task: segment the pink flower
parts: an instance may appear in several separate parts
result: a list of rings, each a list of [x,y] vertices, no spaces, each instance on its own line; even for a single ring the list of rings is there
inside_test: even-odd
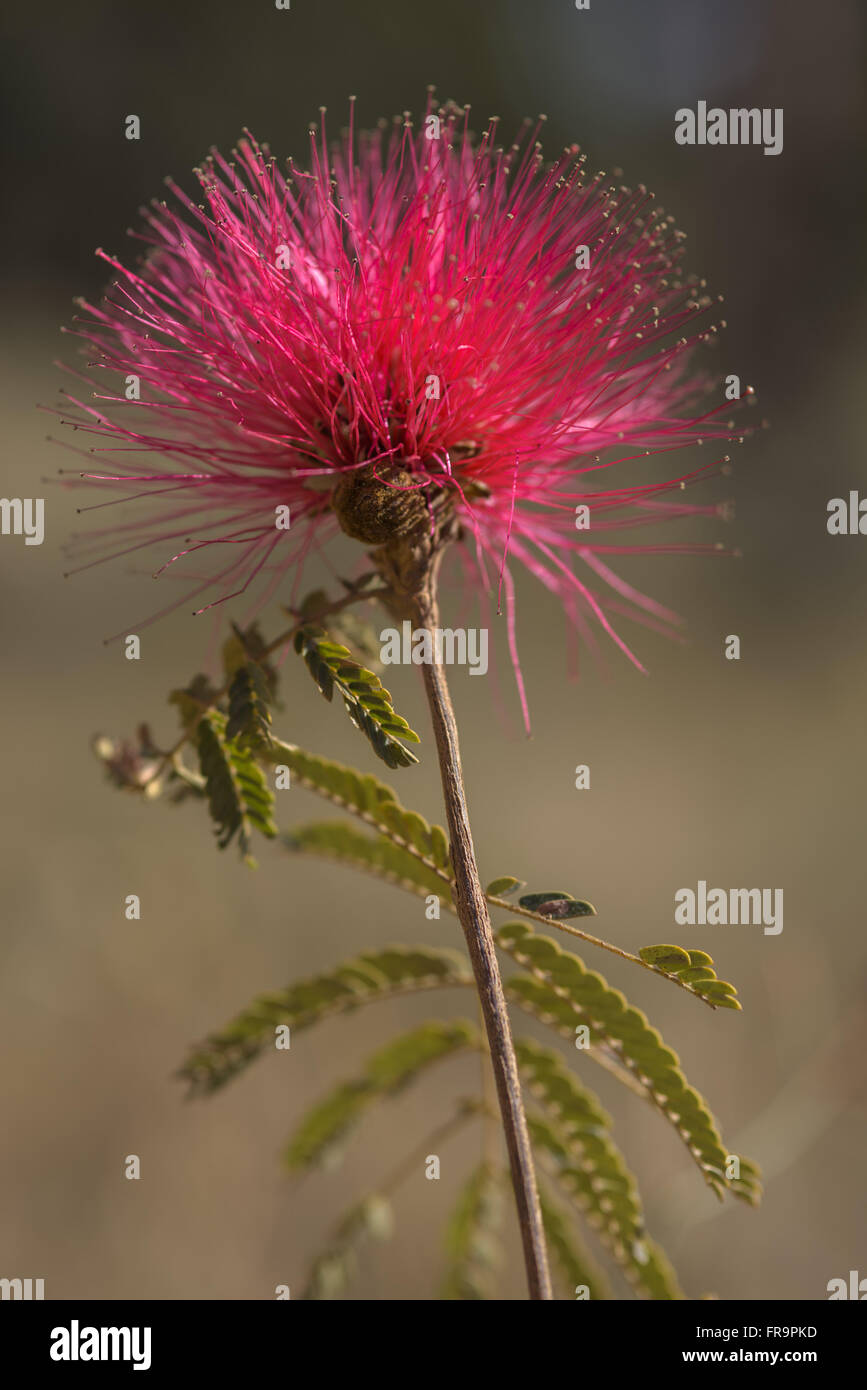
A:
[[[169,180],[178,208],[157,201],[144,213],[147,254],[136,270],[99,251],[117,274],[104,301],[75,322],[90,351],[95,398],[76,397],[70,421],[100,437],[112,464],[83,474],[89,482],[157,502],[158,515],[93,536],[98,549],[125,533],[121,554],[159,543],[164,566],[190,570],[195,595],[211,590],[210,607],[257,586],[260,607],[294,568],[297,583],[306,556],[339,530],[329,496],[339,474],[371,468],[386,480],[397,465],[429,499],[447,490],[463,526],[464,554],[491,596],[504,588],[514,649],[512,560],[520,562],[561,599],[578,632],[590,640],[592,619],[637,663],[612,622],[624,614],[666,630],[676,617],[622,581],[609,566],[610,557],[644,550],[693,552],[714,546],[613,543],[608,534],[678,517],[719,515],[719,507],[686,503],[684,488],[727,462],[724,454],[680,477],[612,487],[608,472],[620,462],[734,438],[730,401],[693,367],[694,347],[716,333],[703,283],[680,275],[681,237],[644,187],[629,192],[600,173],[588,179],[576,145],[547,166],[529,124],[516,144],[498,147],[496,118],[476,141],[467,128],[467,111],[429,99],[420,131],[401,118],[388,133],[347,133],[329,154],[324,126],[311,133],[310,169],[281,171],[267,149],[248,136],[229,163],[215,150],[198,173],[206,204],[198,206]],[[277,509],[287,507],[291,529],[276,525]],[[588,529],[576,529],[582,504],[589,509]]]

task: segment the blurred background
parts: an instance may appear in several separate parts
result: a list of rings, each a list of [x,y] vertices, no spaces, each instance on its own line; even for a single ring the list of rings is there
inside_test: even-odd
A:
[[[503,633],[497,628],[495,682],[453,677],[478,854],[484,878],[507,873],[593,899],[600,933],[628,949],[672,939],[707,949],[739,989],[745,1012],[711,1012],[648,974],[588,949],[584,958],[648,1012],[713,1108],[729,1146],[763,1164],[768,1190],[760,1210],[715,1202],[662,1118],[590,1069],[644,1192],[649,1231],[667,1246],[690,1297],[824,1299],[828,1280],[867,1266],[863,1213],[865,984],[863,814],[867,539],[826,534],[827,499],[865,488],[864,9],[851,0],[596,0],[580,14],[568,0],[441,0],[433,7],[388,0],[297,0],[283,13],[270,2],[45,4],[5,8],[1,54],[7,172],[3,243],[3,496],[46,496],[46,544],[1,539],[4,809],[0,986],[0,1276],[44,1278],[47,1298],[271,1299],[279,1282],[300,1293],[307,1264],[344,1210],[448,1114],[453,1093],[475,1091],[477,1063],[455,1059],[368,1117],[339,1168],[294,1185],[280,1172],[279,1149],[306,1105],[397,1029],[429,1016],[472,1016],[471,998],[455,993],[381,1004],[298,1035],[289,1054],[268,1056],[212,1100],[187,1103],[173,1073],[190,1045],[260,994],[391,940],[460,944],[455,921],[426,922],[422,905],[387,886],[264,847],[257,875],[215,847],[203,809],[142,803],[107,786],[88,746],[93,732],[126,735],[144,718],[164,741],[175,726],[165,695],[201,667],[214,633],[184,610],[144,632],[141,662],[102,640],[158,607],[145,578],[117,562],[64,581],[61,549],[82,499],[41,482],[72,461],[45,440],[53,425],[35,406],[56,401],[73,294],[98,295],[106,277],[93,249],[130,254],[124,231],[169,172],[193,190],[192,168],[213,143],[228,149],[246,124],[278,154],[305,157],[307,124],[325,104],[335,132],[355,92],[360,123],[424,105],[426,83],[515,129],[524,116],[547,113],[546,153],[578,140],[594,165],[648,184],[689,235],[688,265],[726,295],[728,328],[714,365],[754,385],[771,427],[738,451],[734,476],[706,485],[706,500],[735,499],[737,520],[705,531],[742,549],[741,560],[635,556],[619,566],[629,580],[685,616],[687,645],[631,630],[644,678],[612,650],[607,673],[585,661],[578,683],[568,681],[564,622],[555,602],[530,580],[520,582],[518,632],[535,736],[524,737]],[[443,1267],[443,1225],[480,1143],[472,1130],[443,1149],[441,1182],[414,1175],[397,1194],[395,1238],[368,1251],[352,1298],[430,1298]],[[698,102],[784,109],[784,153],[676,146],[673,112]],[[672,927],[673,893],[697,883],[784,888],[785,929]],[[294,656],[285,669],[284,737],[374,771],[374,759],[338,708],[324,704]],[[393,775],[404,803],[442,818],[430,739],[419,767]],[[418,672],[401,669],[389,683],[402,713],[426,732]],[[508,1219],[501,1296],[524,1295],[518,1241]],[[287,822],[323,818],[323,803],[293,789]],[[741,662],[723,660],[727,633],[742,637]],[[124,920],[126,894],[141,895],[141,921]],[[141,1156],[142,1180],[124,1180],[125,1155]],[[592,790],[574,790],[576,764],[590,764]],[[141,116],[141,141],[123,138],[126,114]]]

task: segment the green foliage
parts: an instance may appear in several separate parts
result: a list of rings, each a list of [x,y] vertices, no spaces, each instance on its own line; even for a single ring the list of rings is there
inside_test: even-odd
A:
[[[236,835],[243,856],[250,862],[251,829],[255,828],[267,838],[274,838],[278,832],[272,820],[274,797],[267,784],[263,773],[250,752],[226,736],[226,716],[216,710],[209,710],[200,717],[197,732],[200,769],[205,782],[211,816],[216,825],[219,848],[225,848]]]
[[[706,952],[698,950],[687,950],[677,946],[663,944],[642,948],[639,952],[640,958],[691,985],[694,990],[715,1005],[740,1011],[742,1007],[736,998],[737,990],[732,984],[718,978],[713,967],[712,958]]]
[[[546,1194],[540,1192],[540,1204],[547,1243],[566,1284],[570,1297],[575,1297],[578,1286],[586,1286],[590,1300],[609,1300],[611,1295],[607,1280],[584,1249],[567,1216]]]
[[[353,660],[347,647],[332,641],[324,630],[313,625],[304,625],[295,636],[295,649],[304,659],[323,696],[331,702],[335,687],[342,696],[350,719],[368,739],[377,756],[391,768],[406,767],[419,760],[403,744],[407,741],[417,743],[421,740],[405,720],[394,711],[391,694],[382,686],[377,674]]]
[[[456,910],[454,874],[446,831],[401,805],[393,789],[375,777],[305,751],[273,735],[278,677],[268,654],[292,639],[326,700],[338,692],[350,717],[388,767],[407,767],[418,760],[405,744],[420,742],[375,673],[379,644],[371,627],[317,590],[293,616],[293,629],[268,646],[256,626],[234,630],[222,649],[226,685],[217,690],[203,674],[172,694],[184,733],[166,752],[143,730],[138,745],[101,742],[97,750],[116,784],[155,795],[165,786],[173,800],[195,795],[207,800],[221,850],[236,839],[247,861],[254,831],[274,839],[274,798],[262,765],[286,764],[294,781],[363,821],[365,830],[343,819],[312,822],[282,834],[284,848],[357,868]],[[498,929],[496,942],[528,971],[505,982],[508,999],[574,1043],[576,1025],[587,1026],[590,1056],[658,1109],[673,1125],[711,1188],[756,1203],[761,1190],[756,1166],[726,1152],[711,1112],[647,1017],[574,955],[520,921]],[[646,1236],[637,1185],[610,1133],[610,1117],[558,1055],[526,1040],[517,1044],[519,1065],[540,1110],[527,1116],[531,1140],[551,1179],[574,1201],[639,1294],[659,1300],[683,1297],[664,1253]],[[464,953],[398,945],[358,955],[329,972],[260,998],[190,1052],[181,1071],[194,1095],[216,1091],[275,1043],[279,1027],[302,1031],[320,1020],[376,1000],[438,988],[476,986]],[[367,1060],[359,1075],[334,1087],[298,1124],[284,1154],[288,1169],[298,1173],[332,1157],[372,1105],[412,1082],[438,1060],[486,1043],[471,1023],[430,1021],[388,1043]],[[718,978],[710,955],[669,944],[646,946],[636,958],[566,922],[596,914],[592,904],[561,890],[525,892],[526,883],[509,875],[492,879],[485,892],[488,902],[538,922],[562,923],[560,929],[674,980],[712,1006],[740,1010],[735,986]],[[488,1160],[470,1174],[448,1229],[449,1266],[442,1292],[449,1299],[480,1299],[491,1296],[504,1175]],[[328,1247],[312,1266],[305,1298],[338,1298],[347,1287],[365,1240],[390,1234],[389,1181],[345,1213]],[[607,1297],[606,1282],[587,1257],[568,1213],[543,1193],[542,1210],[547,1239],[572,1295],[576,1285],[587,1285],[593,1298]],[[376,596],[380,576],[373,573],[354,583],[345,581],[348,603]],[[197,745],[200,773],[184,765],[179,752],[186,741]],[[488,1101],[463,1101],[457,1119],[485,1113]],[[350,655],[353,647],[371,663],[367,667]]]
[[[290,1171],[302,1171],[327,1159],[334,1160],[338,1144],[343,1141],[374,1102],[405,1087],[430,1065],[461,1050],[480,1046],[479,1033],[473,1024],[465,1021],[447,1022],[429,1021],[409,1033],[399,1036],[371,1056],[361,1076],[337,1086],[300,1121],[285,1151],[285,1162]]]
[[[639,952],[641,959],[670,973],[690,964],[689,952],[678,946],[667,944],[661,944],[643,948]]]
[[[524,882],[511,876],[505,876],[492,880],[485,889],[485,895],[490,898],[495,897],[507,897],[517,890],[525,886]]]
[[[168,701],[177,706],[182,727],[188,734],[194,729],[203,712],[216,702],[219,693],[204,674],[196,674],[187,687],[171,690]]]
[[[391,1238],[394,1221],[391,1203],[383,1196],[373,1192],[349,1210],[337,1226],[331,1246],[313,1263],[303,1297],[308,1300],[331,1300],[343,1293],[357,1272],[359,1251],[369,1238],[382,1242]]]
[[[401,806],[394,790],[371,775],[362,774],[337,762],[304,752],[294,745],[273,741],[266,755],[271,761],[285,764],[301,784],[339,806],[351,811],[402,847],[419,856],[435,868],[449,874],[451,870],[448,845],[445,833],[440,826],[432,826],[421,816]]]
[[[732,1156],[737,1158],[739,1169],[739,1176],[728,1179],[731,1190],[749,1204],[755,1206],[760,1203],[762,1194],[761,1171],[758,1165],[747,1159],[739,1156]]]
[[[230,682],[240,668],[249,663],[256,665],[263,675],[267,688],[269,701],[273,703],[277,692],[278,678],[276,670],[269,660],[269,649],[256,623],[243,630],[233,623],[232,634],[223,645],[222,650],[223,667],[226,678]]]
[[[314,823],[293,829],[280,837],[289,851],[318,855],[371,873],[423,897],[435,895],[448,905],[452,900],[451,890],[441,877],[422,860],[395,843],[391,838],[383,834],[371,835],[357,829],[351,823],[340,821]]]
[[[572,898],[568,893],[553,890],[549,892],[534,893],[522,896],[519,900],[519,906],[546,918],[557,919],[566,919],[583,916],[595,915],[595,909],[590,903]]]
[[[310,624],[319,625],[326,628],[330,637],[361,654],[373,670],[380,669],[380,658],[381,644],[374,626],[349,608],[344,608],[337,612],[329,612],[330,601],[326,591],[319,589],[308,594],[300,605],[300,616]],[[363,583],[347,584],[351,592],[361,593],[367,585]],[[374,572],[370,572],[367,583],[372,585],[380,577]]]
[[[348,608],[328,620],[328,630],[334,638],[362,656],[369,668],[375,671],[382,669],[382,664],[380,659],[381,643],[375,627]]]
[[[472,974],[464,956],[458,951],[429,947],[392,946],[349,959],[330,972],[294,984],[277,993],[263,995],[219,1032],[211,1035],[190,1053],[179,1075],[189,1083],[193,1095],[214,1092],[234,1077],[273,1043],[277,1026],[288,1025],[297,1032],[332,1015],[349,1012],[370,1001],[442,987],[472,984]]]
[[[449,1267],[443,1283],[441,1297],[448,1300],[484,1300],[492,1296],[494,1278],[500,1258],[498,1235],[502,1220],[503,1208],[502,1173],[491,1164],[483,1163],[471,1175],[461,1192],[446,1232],[446,1247],[449,1259]]]
[[[240,747],[255,749],[261,745],[270,743],[272,718],[269,705],[270,691],[265,673],[255,662],[247,662],[238,667],[231,681],[228,694],[229,707],[226,735],[229,740],[234,739]]]
[[[677,1129],[710,1186],[721,1196],[725,1187],[753,1202],[758,1193],[726,1179],[727,1154],[706,1101],[688,1084],[677,1056],[650,1025],[643,1012],[630,1006],[621,992],[611,988],[601,975],[587,970],[580,958],[562,950],[557,942],[538,935],[522,923],[510,923],[496,933],[497,944],[521,964],[531,967],[533,975],[513,977],[507,983],[508,996],[574,1041],[576,1025],[586,1024],[591,1045],[604,1046],[638,1080],[651,1100]]]
[[[670,1269],[645,1235],[643,1214],[637,1184],[609,1133],[611,1120],[592,1092],[583,1087],[556,1054],[530,1040],[520,1039],[515,1044],[519,1066],[528,1079],[529,1089],[555,1123],[528,1116],[531,1139],[555,1164],[559,1182],[571,1193],[632,1284],[653,1299],[671,1299],[683,1297]]]

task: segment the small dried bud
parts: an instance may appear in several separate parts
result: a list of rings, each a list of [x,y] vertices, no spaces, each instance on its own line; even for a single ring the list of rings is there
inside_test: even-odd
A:
[[[377,471],[370,466],[345,472],[334,487],[331,497],[331,504],[344,532],[353,538],[372,545],[384,545],[394,540],[409,538],[430,529],[430,515],[422,488],[417,477],[398,467]]]

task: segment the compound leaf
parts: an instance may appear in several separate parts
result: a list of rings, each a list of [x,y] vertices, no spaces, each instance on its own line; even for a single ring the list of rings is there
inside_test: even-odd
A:
[[[736,998],[737,990],[732,984],[717,978],[712,959],[705,951],[689,951],[676,945],[656,945],[639,949],[639,955],[642,960],[691,985],[695,991],[715,1005],[740,1011],[742,1007]]]
[[[240,746],[255,749],[270,742],[272,718],[270,708],[270,691],[265,673],[257,663],[248,662],[238,667],[231,681],[228,694],[229,706],[226,733],[227,738],[236,740]]]
[[[423,861],[383,834],[369,835],[344,820],[313,823],[293,829],[280,837],[287,850],[317,855],[361,869],[423,897],[435,895],[448,905],[452,900],[451,890],[439,875]]]
[[[337,805],[350,811],[401,846],[413,852],[450,877],[451,869],[447,837],[441,827],[429,824],[422,816],[403,807],[392,788],[370,774],[362,774],[349,767],[328,759],[307,753],[293,745],[274,740],[263,755],[271,761],[287,765],[294,776],[301,784]]]
[[[529,1090],[555,1123],[528,1116],[531,1141],[555,1163],[559,1182],[570,1192],[631,1283],[644,1294],[655,1299],[678,1299],[683,1297],[666,1258],[645,1235],[643,1211],[636,1182],[610,1134],[610,1119],[593,1093],[584,1087],[555,1053],[528,1039],[518,1039],[515,1044],[519,1067],[528,1080]]]
[[[256,665],[262,673],[267,687],[269,702],[273,703],[276,696],[278,681],[278,673],[269,660],[269,649],[256,622],[243,630],[232,622],[232,634],[224,643],[222,649],[223,666],[226,678],[230,682],[240,668],[249,663]]]
[[[546,1195],[540,1193],[540,1202],[543,1224],[548,1246],[570,1291],[570,1297],[576,1297],[578,1287],[586,1287],[591,1300],[609,1300],[611,1295],[606,1279],[586,1251],[572,1227],[566,1214]]]
[[[237,1075],[274,1042],[276,1027],[286,1025],[298,1032],[331,1015],[348,1012],[363,1004],[385,998],[442,987],[469,985],[473,978],[469,965],[458,951],[440,948],[392,946],[351,958],[332,971],[292,985],[280,992],[261,996],[219,1032],[209,1036],[190,1053],[179,1075],[190,1084],[192,1094],[212,1093]]]
[[[336,1298],[345,1291],[357,1271],[359,1251],[369,1239],[384,1241],[391,1237],[394,1222],[391,1204],[384,1196],[373,1192],[350,1209],[338,1224],[331,1244],[313,1263],[302,1298],[308,1300],[330,1300]]]
[[[666,1046],[643,1012],[631,1006],[621,992],[610,987],[601,975],[587,970],[583,962],[550,939],[538,935],[522,923],[509,923],[496,933],[497,944],[522,965],[532,968],[532,975],[512,977],[507,983],[507,996],[574,1041],[576,1025],[587,1025],[590,1044],[605,1048],[641,1085],[647,1095],[676,1128],[709,1185],[721,1196],[725,1187],[748,1201],[758,1201],[758,1189],[726,1179],[729,1155],[725,1149],[713,1116],[701,1096],[689,1086],[676,1053]]]
[[[492,1164],[482,1163],[471,1175],[461,1192],[446,1231],[446,1247],[449,1258],[449,1267],[442,1286],[441,1297],[447,1300],[485,1300],[492,1296],[494,1278],[500,1257],[498,1235],[502,1220],[503,1208],[502,1174]]]
[[[268,838],[274,838],[278,831],[272,820],[274,797],[267,784],[263,772],[249,751],[226,737],[226,715],[212,708],[201,715],[197,731],[199,761],[201,773],[204,778],[211,816],[216,826],[218,847],[225,848],[237,835],[242,854],[250,863],[251,828],[255,829]]]
[[[335,687],[343,698],[350,719],[368,739],[375,753],[391,768],[406,767],[419,760],[404,746],[406,742],[420,743],[420,739],[404,718],[395,713],[391,695],[382,685],[377,674],[353,659],[348,648],[331,640],[323,628],[310,624],[300,628],[295,637],[295,649],[303,658],[324,697],[331,701]]]
[[[213,706],[219,697],[219,691],[212,685],[207,676],[198,673],[186,688],[172,690],[168,698],[170,703],[177,706],[182,727],[188,734],[193,730],[204,711]]]

